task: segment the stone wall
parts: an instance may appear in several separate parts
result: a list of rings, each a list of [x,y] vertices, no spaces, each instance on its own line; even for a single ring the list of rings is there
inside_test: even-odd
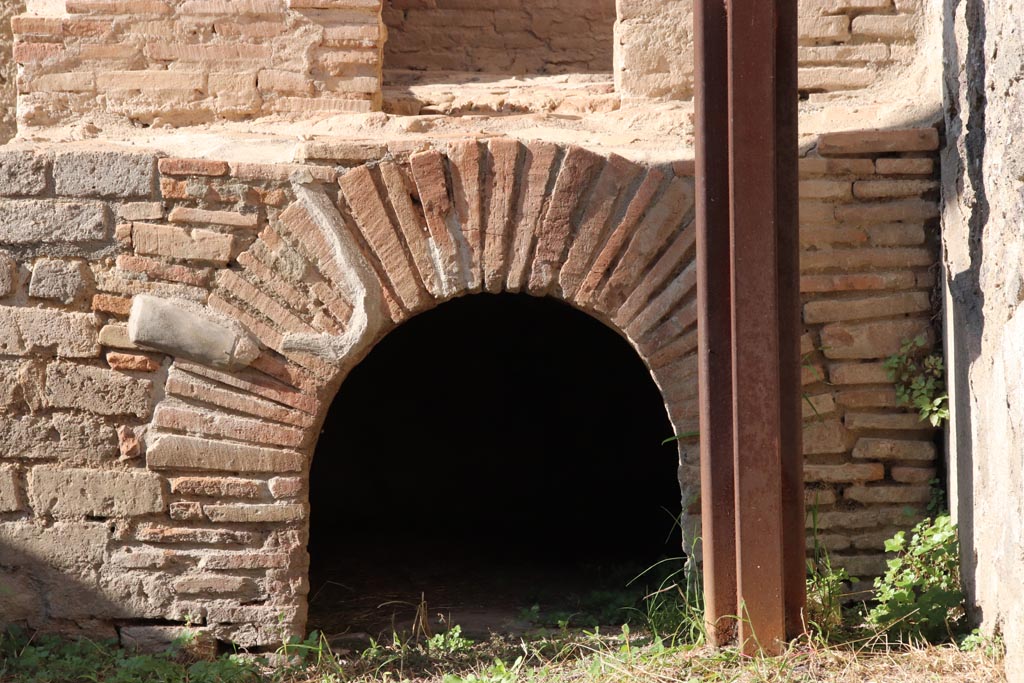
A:
[[[12,57],[13,41],[11,18],[25,9],[23,3],[13,2],[0,3],[0,145],[10,139],[16,132],[16,64]]]
[[[433,71],[444,70],[512,74],[612,72],[614,0],[386,0],[383,17],[388,28],[388,40],[385,47],[385,68]]]
[[[910,63],[917,55],[917,43],[925,29],[925,3],[918,0],[799,0],[799,89],[804,93],[829,93],[861,90],[880,82],[886,74]],[[618,0],[618,21],[616,25],[616,85],[623,97],[678,99],[690,99],[693,92],[693,0]]]
[[[964,576],[975,615],[987,632],[1002,632],[1007,646],[1006,670],[1011,681],[1024,681],[1024,490],[1021,454],[1024,450],[1024,368],[1020,367],[1024,351],[1024,270],[1021,265],[1024,248],[1024,162],[1020,141],[1024,107],[1020,56],[1024,50],[1019,8],[1007,3],[955,2],[943,2],[945,27],[944,94],[948,142],[943,152],[944,207],[943,226],[946,286],[946,356],[950,367],[953,416],[949,437],[951,507],[960,527]]]
[[[383,8],[380,0],[249,0],[237,4],[214,0],[135,0],[127,3],[102,0],[67,0],[65,13],[58,2],[41,3],[39,11],[14,18],[14,61],[19,64],[20,122],[26,126],[47,126],[86,116],[160,126],[277,116],[295,118],[381,109],[382,50],[386,49],[386,66],[397,69],[494,71],[509,74],[614,71],[617,94],[626,101],[647,98],[690,99],[693,79],[692,0],[619,0],[614,10],[610,0],[486,2],[459,0],[394,0]],[[800,89],[805,93],[842,93],[872,86],[914,59],[924,19],[921,0],[803,0],[800,23]],[[516,108],[551,108],[551,93],[538,92],[536,100]]]
[[[341,113],[380,109],[380,55],[385,33],[380,17],[380,0],[249,0],[240,3],[217,0],[139,0],[132,2],[108,2],[104,0],[67,0],[65,13],[27,14],[14,18],[15,60],[22,68],[19,84],[20,119],[23,125],[38,126],[59,122],[75,114],[122,116],[136,123],[159,125],[187,125],[219,119],[236,119],[275,114],[302,115],[325,111]]]
[[[445,300],[474,292],[522,291],[564,299],[621,332],[647,362],[677,432],[696,429],[695,287],[692,163],[646,166],[579,148],[497,138],[448,142],[414,153],[385,145],[325,140],[306,143],[307,166],[174,158],[102,148],[43,148],[0,152],[0,550],[4,556],[0,615],[41,628],[132,636],[139,620],[191,621],[213,636],[242,645],[273,645],[305,625],[309,461],[325,413],[344,374],[390,329]],[[800,162],[807,409],[805,413],[808,501],[818,507],[818,533],[838,562],[863,578],[883,568],[882,539],[921,516],[936,465],[935,433],[897,404],[880,364],[903,339],[930,329],[935,252],[935,129],[829,134]],[[682,497],[693,502],[699,478],[694,443],[680,445]]]

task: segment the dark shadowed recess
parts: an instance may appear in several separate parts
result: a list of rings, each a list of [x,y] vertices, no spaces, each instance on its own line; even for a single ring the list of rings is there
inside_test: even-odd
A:
[[[623,338],[597,320],[557,300],[505,294],[472,296],[449,302],[402,325],[382,340],[344,382],[331,408],[313,460],[311,491],[311,625],[332,632],[380,630],[411,616],[406,612],[424,598],[432,616],[447,610],[469,622],[478,617],[493,629],[534,605],[571,612],[593,591],[625,589],[630,577],[663,557],[681,556],[676,448],[661,442],[672,434],[659,391],[639,356]]]

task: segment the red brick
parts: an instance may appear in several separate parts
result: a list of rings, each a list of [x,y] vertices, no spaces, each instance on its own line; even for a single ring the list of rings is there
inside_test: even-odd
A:
[[[228,162],[212,160],[181,158],[161,158],[158,163],[158,169],[162,174],[173,175],[225,176],[229,170]]]
[[[258,214],[252,213],[247,214],[230,211],[213,211],[177,206],[169,213],[169,222],[174,223],[186,223],[213,224],[225,226],[247,228],[254,228],[258,226],[259,218]]]
[[[809,463],[804,465],[804,482],[842,483],[876,481],[884,479],[885,475],[885,466],[880,463],[847,463],[836,465],[822,465]]]
[[[832,269],[851,271],[863,269],[904,269],[916,267],[929,267],[937,263],[937,257],[931,250],[924,248],[855,248],[851,249],[834,249],[814,251],[803,251],[800,255],[802,272]]]
[[[315,416],[319,411],[321,405],[317,399],[266,375],[252,370],[228,372],[212,369],[200,364],[179,360],[175,361],[176,366],[193,374],[198,375],[296,409]]]
[[[934,171],[934,160],[930,158],[881,158],[876,161],[877,172],[882,175],[931,175]]]
[[[129,315],[132,303],[131,297],[121,297],[105,294],[97,294],[92,297],[91,305],[91,309],[96,312],[108,313],[119,316],[126,317]]]
[[[800,288],[803,293],[906,289],[915,287],[917,283],[914,273],[907,270],[887,273],[864,273],[813,275],[802,275],[800,279]]]
[[[151,355],[145,354],[118,352],[111,351],[106,353],[106,359],[108,364],[112,369],[122,371],[154,372],[161,367],[161,363],[159,359]]]
[[[853,451],[853,457],[859,459],[890,461],[919,461],[930,462],[935,460],[936,450],[934,443],[926,441],[909,441],[875,438],[860,438]]]
[[[385,275],[406,309],[410,311],[423,310],[430,301],[420,282],[411,258],[406,252],[398,235],[398,228],[393,223],[384,205],[371,173],[367,167],[361,166],[346,172],[339,180],[339,184],[361,232],[383,267]]]
[[[254,473],[300,471],[304,468],[306,458],[300,453],[287,450],[227,442],[183,435],[162,434],[149,445],[147,453],[147,466],[151,469],[169,469],[244,472]]]
[[[605,165],[589,200],[559,275],[559,282],[563,295],[569,299],[573,297],[591,265],[597,250],[604,241],[611,227],[610,223],[614,210],[624,199],[624,195],[641,170],[640,166],[612,153]]]
[[[926,319],[905,319],[862,323],[834,323],[826,325],[821,332],[821,343],[826,357],[841,360],[864,359],[884,359],[898,352],[903,340],[912,339],[930,329]]]
[[[132,233],[133,243],[137,253],[144,255],[164,256],[186,260],[208,261],[220,265],[225,265],[230,259],[234,248],[235,240],[233,236],[202,229],[195,229],[190,232],[175,227],[145,223],[134,223]]]
[[[557,173],[560,156],[560,148],[553,144],[541,142],[532,142],[525,145],[522,175],[515,212],[517,218],[512,229],[512,241],[508,271],[507,287],[510,291],[517,292],[525,288],[530,274],[534,236],[543,217],[549,200],[547,190],[552,174]]]
[[[173,404],[165,402],[157,406],[153,420],[155,426],[182,432],[201,434],[207,436],[228,438],[253,444],[264,444],[289,447],[296,447],[302,445],[306,438],[306,431],[294,427],[208,410],[203,410],[184,404]]]
[[[936,472],[935,468],[908,467],[906,466],[895,466],[890,468],[890,475],[894,481],[913,484],[929,484],[936,476]]]
[[[912,431],[935,431],[934,427],[926,420],[922,420],[917,413],[905,413],[849,412],[844,415],[844,420],[850,430]]]
[[[295,426],[307,428],[313,425],[316,419],[305,413],[287,408],[243,391],[230,389],[201,378],[186,374],[176,367],[170,370],[165,388],[169,394],[210,404],[228,409]]]
[[[378,166],[386,196],[394,213],[420,278],[427,290],[435,297],[441,297],[445,294],[440,275],[435,269],[429,241],[429,232],[422,213],[418,210],[413,201],[414,189],[412,181],[398,164],[391,162],[383,162]]]
[[[931,300],[929,292],[914,291],[852,299],[848,298],[840,299],[820,299],[808,302],[804,306],[804,320],[807,324],[891,317],[914,313],[926,313],[932,310]]]
[[[246,531],[230,531],[211,529],[202,529],[174,527],[148,523],[144,523],[139,526],[135,532],[135,538],[140,541],[150,543],[173,543],[215,545],[247,545],[255,543],[259,538],[258,534]]]
[[[170,479],[170,488],[172,493],[213,498],[234,498],[257,499],[266,497],[267,491],[266,485],[263,481],[252,479],[209,477],[183,477]]]
[[[128,272],[144,274],[152,278],[177,282],[200,287],[205,287],[209,284],[211,272],[210,268],[194,268],[177,264],[170,264],[151,258],[126,254],[117,256],[117,267]]]
[[[546,293],[555,282],[559,270],[567,255],[574,229],[572,221],[577,205],[588,196],[587,190],[604,167],[604,158],[580,147],[572,147],[567,151],[550,197],[547,211],[537,230],[536,243],[528,288],[532,294]],[[676,179],[677,183],[682,184],[687,181]]]
[[[488,292],[499,293],[504,290],[507,274],[512,226],[514,219],[517,163],[523,146],[515,139],[497,138],[488,143],[488,174],[490,190],[490,204],[485,223],[483,266],[484,287]]]
[[[866,504],[926,503],[930,500],[932,493],[929,486],[897,486],[849,486],[844,491],[844,499]]]

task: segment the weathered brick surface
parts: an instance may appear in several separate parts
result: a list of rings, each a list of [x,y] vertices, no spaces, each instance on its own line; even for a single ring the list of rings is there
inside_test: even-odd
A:
[[[0,510],[16,526],[95,517],[129,521],[103,525],[102,548],[114,533],[105,595],[125,598],[138,618],[180,620],[184,609],[203,609],[217,636],[268,645],[277,608],[295,617],[287,628],[301,629],[306,556],[302,551],[308,508],[308,467],[316,432],[340,377],[392,323],[352,292],[352,274],[336,249],[353,250],[351,263],[368,263],[361,286],[378,287],[395,321],[473,288],[545,291],[599,317],[627,337],[650,366],[677,431],[696,429],[696,320],[692,180],[685,162],[654,167],[538,143],[499,139],[446,143],[456,155],[400,145],[394,158],[341,172],[339,207],[325,203],[323,217],[296,201],[290,180],[316,188],[335,181],[335,158],[320,166],[216,163],[200,159],[164,159],[158,166],[176,192],[133,199],[79,197],[65,202],[100,206],[104,231],[109,212],[124,221],[101,258],[9,249],[11,281],[0,318]],[[908,337],[930,332],[935,193],[924,164],[881,164],[918,159],[897,148],[873,153],[840,138],[848,151],[802,159],[803,363],[806,502],[816,507],[822,541],[849,561],[870,564],[880,551],[879,540],[920,517],[939,456],[930,426],[898,403],[882,362]],[[122,317],[128,304],[156,296],[194,311],[231,316],[232,340],[252,335],[248,367],[217,368],[214,358],[185,360],[182,350],[157,352],[134,344]],[[86,296],[62,296],[43,276],[69,263],[81,265]],[[51,223],[61,200],[46,199],[49,187],[27,199],[0,199]],[[372,334],[352,346],[331,346],[375,315]],[[176,58],[198,65],[202,53],[182,50]],[[51,238],[38,229],[31,251]],[[683,469],[683,478],[696,477],[692,460]],[[271,595],[271,605],[242,605]]]
[[[305,459],[301,454],[291,451],[178,435],[165,434],[159,436],[147,450],[147,463],[151,468],[164,469],[231,471],[247,473],[297,471],[302,469]]]

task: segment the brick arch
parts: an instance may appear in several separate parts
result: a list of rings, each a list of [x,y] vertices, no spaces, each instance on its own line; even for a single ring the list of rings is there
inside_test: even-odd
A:
[[[677,434],[696,429],[695,300],[693,185],[684,168],[642,166],[615,155],[604,157],[580,148],[494,139],[452,142],[446,150],[421,151],[402,161],[387,159],[352,168],[338,178],[337,189],[294,176],[291,200],[229,266],[217,271],[204,313],[236,333],[220,355],[168,350],[174,358],[148,434],[148,466],[169,472],[172,516],[192,514],[172,497],[206,485],[194,469],[250,473],[260,478],[268,491],[256,502],[238,502],[246,496],[224,492],[225,503],[204,505],[203,513],[214,525],[237,524],[238,532],[216,531],[217,541],[260,551],[207,562],[185,575],[210,578],[210,572],[239,570],[221,599],[215,595],[205,613],[209,629],[219,637],[243,644],[279,643],[281,625],[295,633],[304,626],[307,577],[308,500],[306,479],[320,425],[343,378],[385,334],[410,318],[454,298],[478,292],[519,292],[558,298],[599,319],[627,339],[651,371]],[[680,480],[685,498],[695,498],[698,483],[696,449],[680,444]],[[261,604],[240,606],[245,587],[254,582],[265,591]]]

